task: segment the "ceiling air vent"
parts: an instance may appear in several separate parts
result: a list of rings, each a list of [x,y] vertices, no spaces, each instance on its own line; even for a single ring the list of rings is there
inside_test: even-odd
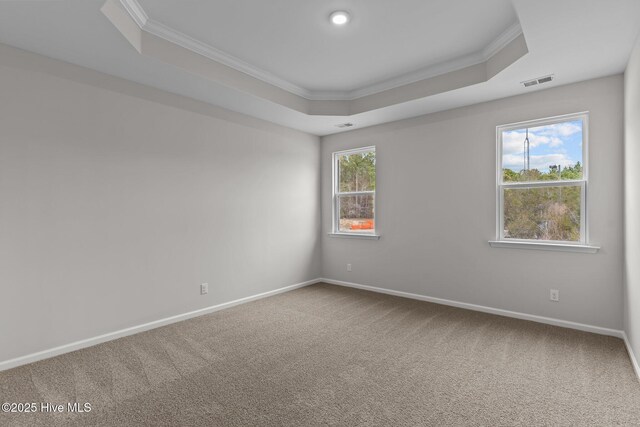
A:
[[[525,87],[530,87],[535,85],[540,84],[546,83],[552,81],[554,76],[553,75],[550,75],[546,76],[521,82],[524,86]]]
[[[352,123],[349,122],[345,123],[337,124],[336,127],[341,128],[347,128],[352,127],[355,125]]]

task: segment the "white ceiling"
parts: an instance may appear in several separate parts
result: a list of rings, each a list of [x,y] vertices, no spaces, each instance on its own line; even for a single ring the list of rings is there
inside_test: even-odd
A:
[[[310,91],[352,91],[447,61],[463,58],[484,48],[514,22],[519,22],[530,52],[487,82],[350,116],[308,115],[194,74],[136,51],[100,11],[105,0],[0,1],[0,42],[203,101],[293,128],[320,135],[341,131],[335,124],[348,121],[362,127],[622,72],[640,28],[640,0],[433,0],[404,0],[391,2],[387,0],[218,0],[141,0],[140,4],[151,18],[241,60],[251,66]],[[326,22],[328,11],[347,8],[354,16],[353,24],[346,28],[333,28]],[[521,87],[520,81],[548,74],[556,74],[554,82],[529,89]]]
[[[481,51],[508,28],[518,21],[510,0],[394,0],[334,0],[324,1],[302,0],[271,0],[267,1],[245,0],[223,1],[137,0],[149,17],[269,73],[310,91],[354,91],[411,72]],[[333,10],[349,10],[353,18],[348,26],[336,27],[330,23],[328,17]]]

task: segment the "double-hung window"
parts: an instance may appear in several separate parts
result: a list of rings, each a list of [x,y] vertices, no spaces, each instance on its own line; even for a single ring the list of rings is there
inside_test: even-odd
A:
[[[375,211],[376,185],[376,158],[375,147],[366,147],[357,149],[337,152],[333,153],[333,233],[338,234],[359,236],[376,236]]]
[[[554,245],[588,245],[586,208],[588,181],[587,154],[588,134],[588,113],[580,113],[501,126],[497,127],[497,143],[498,147],[497,170],[497,242],[528,243],[547,243],[550,247]]]

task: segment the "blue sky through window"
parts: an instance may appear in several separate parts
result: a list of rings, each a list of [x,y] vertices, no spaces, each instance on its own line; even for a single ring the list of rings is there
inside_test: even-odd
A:
[[[582,152],[582,120],[575,120],[554,124],[529,128],[530,154],[530,169],[536,169],[542,172],[548,172],[551,165],[560,165],[563,169],[567,166],[572,166],[579,162],[583,165]],[[524,167],[524,142],[526,134],[526,128],[503,131],[502,139],[503,149],[502,167],[510,169],[519,173]]]

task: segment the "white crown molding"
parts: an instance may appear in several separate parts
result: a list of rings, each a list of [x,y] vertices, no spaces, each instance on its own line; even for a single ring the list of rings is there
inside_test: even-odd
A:
[[[502,33],[495,39],[482,51],[482,55],[484,60],[488,60],[505,47],[523,33],[520,23],[516,22]]]
[[[422,68],[410,73],[399,76],[355,90],[347,93],[344,99],[351,100],[359,98],[413,83],[455,71],[487,61],[493,56],[522,34],[522,29],[519,23],[515,23],[502,33],[484,49],[481,51]]]
[[[236,57],[191,37],[164,24],[149,18],[137,0],[119,0],[126,11],[142,30],[217,62],[284,90],[309,100],[327,101],[331,100],[342,101],[349,101],[393,89],[420,81],[463,69],[486,61],[522,34],[522,28],[518,22],[508,28],[481,51],[421,68],[412,72],[397,76],[350,91],[312,91],[294,84],[271,73],[254,66]]]
[[[164,24],[149,18],[140,5],[137,0],[119,0],[125,9],[131,16],[141,29],[151,34],[173,43],[207,58],[220,63],[265,82],[302,97],[311,99],[311,92],[305,89],[249,64],[235,57],[212,46],[191,37]]]
[[[185,48],[214,61],[221,63],[236,70],[297,95],[307,98],[311,96],[310,92],[305,89],[249,64],[237,58],[165,25],[149,18],[141,29],[149,33]],[[121,0],[124,1],[136,1],[134,0]]]
[[[149,19],[146,13],[141,6],[136,0],[120,0],[122,5],[136,23],[141,29],[146,25]]]
[[[409,73],[398,76],[370,85],[346,93],[346,100],[352,100],[389,90],[452,72],[484,62],[484,58],[477,52],[444,62],[435,64]]]

